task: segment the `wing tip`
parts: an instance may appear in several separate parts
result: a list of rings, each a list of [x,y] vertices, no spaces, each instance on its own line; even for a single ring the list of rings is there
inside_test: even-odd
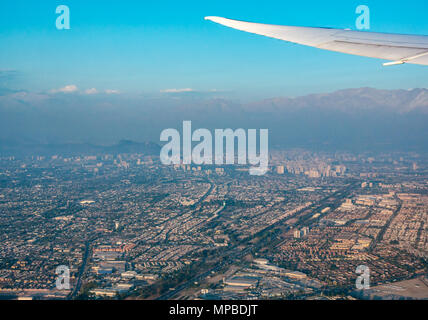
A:
[[[205,15],[204,20],[208,20],[212,21],[217,19],[221,17],[213,16],[206,16]]]

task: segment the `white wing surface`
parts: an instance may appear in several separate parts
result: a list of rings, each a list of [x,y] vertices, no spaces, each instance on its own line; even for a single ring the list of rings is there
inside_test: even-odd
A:
[[[220,17],[206,17],[205,19],[218,23],[225,26],[243,31],[299,44],[332,51],[380,59],[391,60],[383,65],[391,65],[409,63],[413,64],[428,65],[428,36],[422,35],[410,35],[379,33],[346,30],[327,28],[298,27],[290,26],[271,25],[233,20]]]

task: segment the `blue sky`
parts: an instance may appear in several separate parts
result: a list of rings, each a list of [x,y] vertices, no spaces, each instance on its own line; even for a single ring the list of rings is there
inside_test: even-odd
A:
[[[256,22],[300,26],[323,26],[355,29],[355,8],[362,3],[371,8],[371,31],[417,34],[428,34],[428,21],[426,14],[428,7],[426,0],[392,1],[381,0],[273,1],[137,1],[79,0],[44,1],[2,0],[0,4],[0,72],[9,76],[0,77],[0,84],[10,89],[45,92],[72,84],[82,90],[95,88],[99,91],[116,90],[125,93],[154,94],[163,90],[189,88],[202,92],[216,90],[240,99],[257,99],[278,96],[294,96],[317,92],[323,92],[352,87],[403,88],[428,87],[428,70],[425,66],[408,65],[383,68],[381,60],[346,55],[300,46],[237,31],[203,20],[204,16],[213,15]],[[71,30],[58,31],[55,27],[56,5],[68,5],[71,12]]]

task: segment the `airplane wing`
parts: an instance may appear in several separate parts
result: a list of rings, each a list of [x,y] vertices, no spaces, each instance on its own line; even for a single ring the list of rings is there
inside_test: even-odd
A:
[[[206,17],[205,19],[218,23],[225,26],[243,31],[299,44],[332,51],[380,59],[391,60],[384,66],[408,63],[415,64],[428,65],[428,36],[420,35],[410,35],[379,33],[346,30],[327,28],[316,28],[273,25],[247,22],[228,19],[220,17]]]

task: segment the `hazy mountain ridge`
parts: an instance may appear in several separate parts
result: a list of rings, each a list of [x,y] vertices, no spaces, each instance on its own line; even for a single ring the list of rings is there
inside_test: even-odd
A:
[[[315,94],[294,98],[276,98],[250,103],[241,103],[235,100],[219,97],[204,97],[187,95],[170,97],[153,97],[118,95],[111,97],[104,95],[85,96],[77,94],[60,95],[24,93],[17,93],[0,97],[0,150],[17,150],[19,146],[78,144],[112,145],[123,139],[135,141],[152,141],[159,144],[160,133],[165,129],[174,128],[181,131],[183,121],[191,119],[193,131],[198,128],[219,129],[224,128],[269,129],[269,139],[272,146],[341,149],[382,149],[428,150],[428,89],[396,90],[380,90],[368,88],[342,90],[324,94]]]
[[[357,89],[347,89],[325,94],[314,94],[293,98],[274,98],[248,104],[249,110],[260,110],[261,108],[266,111],[294,111],[304,108],[316,108],[326,110],[326,109],[335,110],[347,113],[353,113],[370,110],[379,111],[387,111],[399,113],[417,112],[428,113],[428,89],[396,90],[381,90],[370,88],[359,88]]]

